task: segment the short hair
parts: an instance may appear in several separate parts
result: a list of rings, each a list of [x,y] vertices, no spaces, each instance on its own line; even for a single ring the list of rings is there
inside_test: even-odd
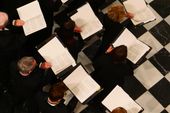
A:
[[[127,113],[127,109],[126,111],[123,107],[118,107],[114,109],[111,113]]]
[[[121,22],[125,16],[126,13],[124,8],[123,5],[118,4],[114,4],[108,9],[107,13],[108,17],[113,21],[117,22]]]
[[[8,17],[7,13],[3,12],[0,11],[0,26],[6,26],[6,25],[8,22]]]
[[[20,72],[24,73],[28,73],[34,69],[36,65],[35,66],[36,63],[34,62],[36,62],[34,58],[32,57],[24,56],[26,57],[22,57],[17,63],[18,68]]]
[[[64,23],[64,28],[68,30],[74,30],[75,26],[75,22],[72,20],[68,20],[68,21]]]
[[[53,102],[58,101],[58,100],[63,98],[64,97],[64,93],[66,90],[64,84],[60,84],[56,83],[57,84],[53,84],[50,89],[49,92],[49,99]]]
[[[121,45],[119,46],[114,48],[110,53],[113,57],[114,59],[114,61],[124,61],[126,59],[127,55],[127,47],[125,45]]]

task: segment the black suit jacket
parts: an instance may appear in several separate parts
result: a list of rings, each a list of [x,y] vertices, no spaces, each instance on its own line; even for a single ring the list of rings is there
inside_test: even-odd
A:
[[[106,95],[117,85],[118,85],[122,86],[124,82],[124,77],[127,76],[133,75],[133,69],[131,65],[130,61],[126,60],[122,62],[115,62],[111,55],[107,54],[104,54],[94,61],[93,65],[95,69],[92,76],[104,89],[99,95],[99,97],[97,101],[99,101],[103,100]]]
[[[123,29],[123,27],[120,23],[116,22],[114,22],[110,19],[108,17],[105,13],[105,15],[101,14],[101,21],[105,30],[103,34],[102,42],[97,53],[96,57],[100,56],[100,55],[105,53],[105,52],[113,41],[116,40],[116,39]]]
[[[27,39],[24,35],[25,34],[20,33],[16,33],[9,30],[2,30],[4,31],[0,31],[0,57],[2,60],[3,58],[5,62],[6,61],[17,57],[23,45],[26,43]],[[8,59],[9,58],[11,59]]]
[[[41,90],[44,85],[49,84],[53,82],[54,78],[56,78],[56,77],[50,74],[45,73],[45,70],[41,69],[37,66],[28,76],[22,76],[19,72],[17,66],[17,62],[15,61],[16,62],[12,62],[10,66],[10,76],[11,74],[10,81],[10,90],[13,95],[16,99],[16,102],[22,102],[26,100],[27,99],[32,98],[32,96],[36,94],[37,91]]]
[[[53,6],[52,8],[53,2],[50,0],[38,0],[43,14],[46,22],[47,23],[47,27],[30,35],[28,35],[29,39],[28,41],[29,41],[28,45],[32,45],[30,46],[35,47],[35,45],[37,45],[41,42],[45,40],[45,39],[50,37],[52,32],[53,20]],[[2,0],[0,3],[0,7],[1,11],[5,11],[9,16],[10,24],[8,27],[9,28],[12,30],[19,32],[23,32],[22,27],[15,27],[11,25],[12,21],[16,19],[19,19],[19,17],[16,9],[33,1],[35,0]]]
[[[62,102],[55,106],[53,106],[49,105],[47,101],[48,97],[48,94],[44,92],[38,92],[35,98],[36,98],[36,100],[38,107],[38,111],[42,113],[69,113],[67,110],[66,106],[62,103]]]

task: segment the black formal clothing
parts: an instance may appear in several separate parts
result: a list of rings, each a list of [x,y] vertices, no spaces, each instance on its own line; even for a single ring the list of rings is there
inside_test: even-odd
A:
[[[62,27],[57,29],[56,28],[56,32],[59,37],[58,37],[61,42],[63,42],[64,46],[68,48],[68,50],[75,60],[77,60],[78,53],[80,52],[84,45],[83,39],[81,38],[80,34],[75,32],[71,30],[68,30]]]
[[[48,94],[44,92],[39,92],[36,96],[37,105],[38,105],[39,112],[44,113],[69,113],[67,110],[66,106],[61,102],[55,106],[53,106],[49,105],[47,101],[48,97]]]
[[[4,30],[0,31],[0,57],[1,61],[0,70],[1,75],[0,76],[0,83],[4,84],[5,85],[7,84],[4,82],[8,82],[9,78],[9,65],[11,61],[17,59],[20,55],[20,51],[23,46],[25,43],[27,39],[28,38],[24,37],[24,34],[16,33],[9,30]]]
[[[3,56],[3,58],[12,57],[16,56],[17,54],[25,43],[27,39],[24,35],[24,34],[12,32],[11,30],[3,30],[1,31],[0,32],[0,55],[1,59]]]
[[[110,19],[109,19],[107,15],[101,15],[101,21],[105,30],[103,34],[102,42],[101,46],[100,46],[96,56],[95,58],[101,55],[102,54],[106,53],[105,52],[114,40],[116,40],[116,39],[123,29],[123,27],[120,23],[116,22],[114,22]]]
[[[28,38],[29,36],[28,44],[30,47],[34,47],[38,44],[51,36],[53,24],[53,10],[54,12],[53,6],[53,2],[50,0],[38,0],[44,17],[47,25],[47,27],[41,30],[27,36]],[[12,28],[10,29],[18,32],[23,32],[22,27],[15,27],[11,25],[11,24],[12,20],[19,19],[19,17],[16,9],[33,1],[35,0],[2,0],[0,6],[1,11],[5,11],[9,16],[10,23],[10,27],[9,25],[8,28]]]
[[[10,82],[10,90],[13,95],[16,99],[16,103],[18,104],[21,103],[27,99],[31,98],[39,89],[40,91],[43,85],[44,87],[44,85],[49,83],[52,77],[53,76],[47,75],[46,75],[44,71],[46,70],[41,69],[37,66],[28,76],[22,76],[19,72],[17,68],[17,62],[12,62],[14,63],[11,63],[10,71],[11,75]]]
[[[126,60],[122,62],[115,62],[113,56],[112,56],[109,54],[105,54],[96,59],[96,60],[93,64],[95,71],[94,71],[92,76],[104,89],[99,95],[99,97],[97,101],[101,102],[101,100],[103,100],[115,86],[118,85],[122,86],[124,82],[124,77],[127,76],[133,75],[133,69],[130,61]]]

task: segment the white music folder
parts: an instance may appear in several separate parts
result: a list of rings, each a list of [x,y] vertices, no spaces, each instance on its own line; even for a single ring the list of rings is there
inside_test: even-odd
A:
[[[145,2],[145,0],[127,0],[123,2],[124,5],[126,10],[131,13],[135,15],[134,16],[131,20],[134,25],[137,25],[143,23],[147,23],[147,22],[155,20],[156,18],[152,11],[149,9]]]
[[[76,25],[81,28],[82,31],[80,33],[83,39],[85,39],[99,31],[103,29],[103,26],[98,18],[97,18],[89,4],[90,3],[87,3],[76,10],[79,11],[72,16],[71,15],[71,19],[75,21]]]
[[[127,56],[128,59],[135,64],[151,49],[150,47],[141,41],[136,38],[126,27],[121,34],[119,36],[114,42],[112,45],[115,47],[122,45],[128,46],[127,47],[128,51]]]
[[[22,20],[26,23],[23,25],[23,29],[26,36],[38,31],[42,29],[47,27],[44,17],[42,12],[38,1],[36,0],[32,2],[18,8],[17,9],[18,14],[21,20]]]
[[[137,113],[143,110],[143,108],[130,97],[121,87],[117,85],[106,97],[102,102],[102,103],[109,111],[113,111],[112,110],[118,107],[122,107],[126,109],[127,111],[127,113]]]
[[[51,67],[53,72],[54,72],[55,75],[59,74],[59,73],[70,66],[74,66],[76,65],[75,61],[71,55],[68,51],[57,38],[58,37],[53,37],[53,38],[40,48],[39,47],[38,51],[43,58],[53,66]]]
[[[64,83],[70,90],[81,103],[83,103],[91,97],[98,93],[99,92],[101,88],[95,80],[93,80],[93,78],[89,75],[87,73],[81,65],[79,65],[70,75],[63,80]]]

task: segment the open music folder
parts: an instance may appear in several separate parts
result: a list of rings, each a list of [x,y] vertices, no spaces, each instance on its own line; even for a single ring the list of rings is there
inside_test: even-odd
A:
[[[43,15],[38,1],[36,0],[32,2],[18,8],[17,9],[18,14],[21,20],[22,20],[26,23],[23,25],[23,29],[26,36],[31,34],[42,29],[47,27],[45,20]]]
[[[122,107],[126,109],[127,111],[127,113],[137,113],[143,110],[143,108],[130,97],[121,87],[117,85],[106,97],[102,102],[102,103],[109,111],[113,111],[112,110],[118,107]]]
[[[99,20],[94,13],[92,9],[89,4],[90,3],[86,3],[86,4],[77,9],[77,13],[75,13],[72,17],[71,15],[71,19],[75,21],[76,25],[81,28],[82,31],[80,33],[83,39],[85,39],[99,31],[103,29],[103,26]]]
[[[68,53],[67,47],[66,49],[58,39],[57,37],[53,37],[53,38],[46,43],[46,44],[39,48],[38,47],[38,51],[43,58],[48,62],[51,63],[52,67],[51,67],[53,72],[54,72],[55,75],[59,74],[61,72],[70,66],[75,66],[76,64],[75,60],[73,58],[69,52]]]
[[[93,78],[89,75],[88,74],[81,65],[78,65],[76,69],[74,70],[73,71],[70,75],[63,80],[64,83],[75,96],[81,103],[85,103],[85,101],[89,100],[89,99],[101,91],[101,88],[95,80],[93,80]]]
[[[123,45],[127,46],[128,53],[127,54],[127,58],[132,62],[135,64],[142,58],[143,58],[144,54],[145,56],[146,54],[151,48],[147,45],[141,41],[136,38],[126,27],[121,34],[119,36],[113,43],[113,45],[112,43],[113,47],[117,47],[118,46]]]
[[[150,9],[149,9],[144,0],[127,0],[123,2],[124,5],[126,10],[131,13],[135,15],[134,16],[131,20],[134,25],[136,25],[149,22],[150,21],[152,21],[156,19],[155,15],[154,15]]]

